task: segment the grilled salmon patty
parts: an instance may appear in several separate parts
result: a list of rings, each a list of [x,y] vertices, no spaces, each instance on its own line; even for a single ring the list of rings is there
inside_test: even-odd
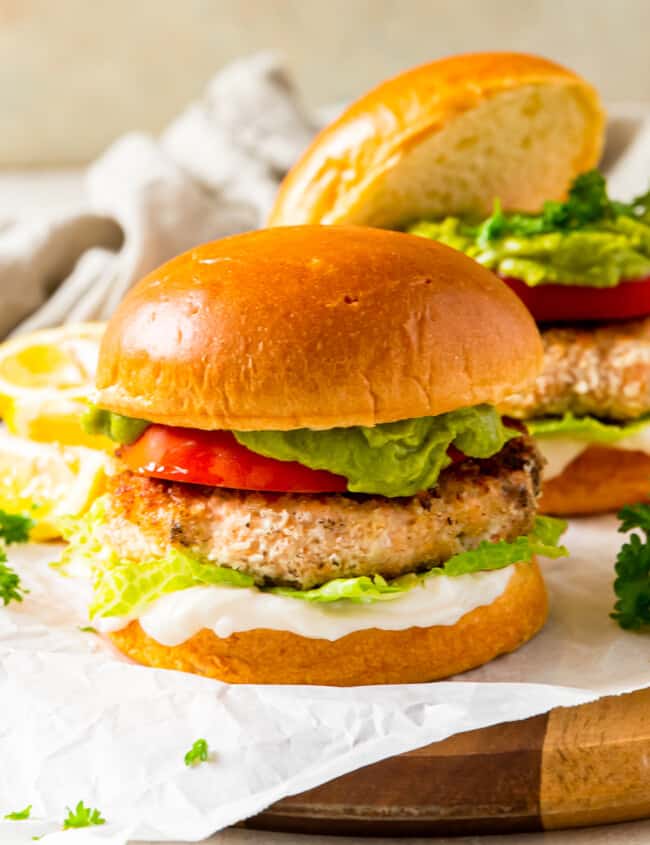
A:
[[[525,392],[512,396],[499,407],[502,412],[517,418],[527,419],[570,412],[576,415],[593,415],[604,419],[621,420],[633,419],[650,412],[650,316],[641,319],[589,326],[547,328],[541,332],[544,346],[544,366],[532,387]]]
[[[98,539],[125,559],[138,560],[162,556],[174,548],[193,552],[204,559],[251,574],[258,584],[288,585],[307,589],[335,578],[378,574],[389,578],[441,564],[455,554],[475,547],[482,541],[513,540],[532,529],[540,483],[540,459],[532,440],[524,435],[508,442],[498,455],[486,460],[466,459],[442,471],[436,488],[405,499],[358,494],[278,494],[205,487],[149,478],[126,471],[112,478],[106,502],[106,519],[98,529]]]

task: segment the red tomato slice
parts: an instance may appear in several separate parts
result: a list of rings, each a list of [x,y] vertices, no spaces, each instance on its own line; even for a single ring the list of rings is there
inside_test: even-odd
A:
[[[447,448],[447,456],[451,459],[452,464],[461,462],[466,460],[466,455],[459,450],[452,444]]]
[[[518,295],[538,322],[561,322],[627,319],[643,316],[650,314],[650,277],[639,280],[621,282],[618,286],[611,288],[600,288],[551,284],[544,284],[532,287],[517,279],[506,277],[502,280]]]
[[[151,425],[135,443],[120,450],[120,457],[131,470],[150,476],[189,483],[246,490],[309,493],[342,492],[347,489],[347,481],[344,477],[322,470],[313,470],[298,463],[281,461],[256,454],[238,442],[230,431],[205,431],[156,425]]]

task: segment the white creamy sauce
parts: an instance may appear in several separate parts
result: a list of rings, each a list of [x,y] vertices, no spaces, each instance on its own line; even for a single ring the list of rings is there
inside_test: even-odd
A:
[[[407,592],[393,599],[365,604],[348,602],[314,603],[262,592],[255,589],[208,586],[190,588],[163,596],[147,608],[139,617],[139,624],[149,636],[164,646],[175,646],[184,642],[203,629],[211,629],[218,637],[227,637],[236,632],[258,629],[284,630],[305,637],[335,640],[357,631],[372,628],[392,630],[455,624],[460,618],[477,607],[489,605],[504,592],[515,567],[510,566],[502,569],[455,576],[440,576],[427,578]],[[128,624],[129,618],[94,619],[93,624],[103,632],[119,630]]]
[[[536,437],[536,443],[546,462],[543,471],[543,479],[548,480],[561,474],[570,463],[590,445],[584,441],[568,437]]]
[[[543,473],[544,479],[551,479],[561,474],[568,465],[592,444],[585,440],[569,437],[537,437],[536,442],[547,463]],[[638,431],[615,442],[606,445],[611,448],[645,452],[650,454],[650,424]]]

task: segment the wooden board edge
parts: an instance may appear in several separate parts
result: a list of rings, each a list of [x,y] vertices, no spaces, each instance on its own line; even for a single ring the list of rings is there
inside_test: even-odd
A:
[[[540,793],[540,810],[544,829],[557,829],[629,821],[650,817],[650,688],[624,695],[608,697],[574,708],[559,708],[551,712],[543,748]]]
[[[454,835],[476,833],[528,832],[542,829],[539,802],[541,757],[548,715],[544,714],[521,722],[505,724],[457,735],[441,742],[378,762],[342,776],[301,794],[286,798],[244,823],[249,828],[300,833],[364,836],[405,836]]]

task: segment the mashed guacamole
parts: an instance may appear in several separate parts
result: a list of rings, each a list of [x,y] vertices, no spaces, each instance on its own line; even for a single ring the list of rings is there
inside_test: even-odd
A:
[[[497,200],[493,215],[483,222],[450,217],[437,221],[418,221],[408,228],[409,233],[439,241],[463,252],[501,276],[520,279],[530,286],[548,283],[594,287],[613,287],[623,280],[635,280],[650,276],[650,192],[627,205],[613,201],[607,196],[604,179],[596,170],[581,176],[576,179],[566,203],[548,202],[539,214],[504,214]]]

